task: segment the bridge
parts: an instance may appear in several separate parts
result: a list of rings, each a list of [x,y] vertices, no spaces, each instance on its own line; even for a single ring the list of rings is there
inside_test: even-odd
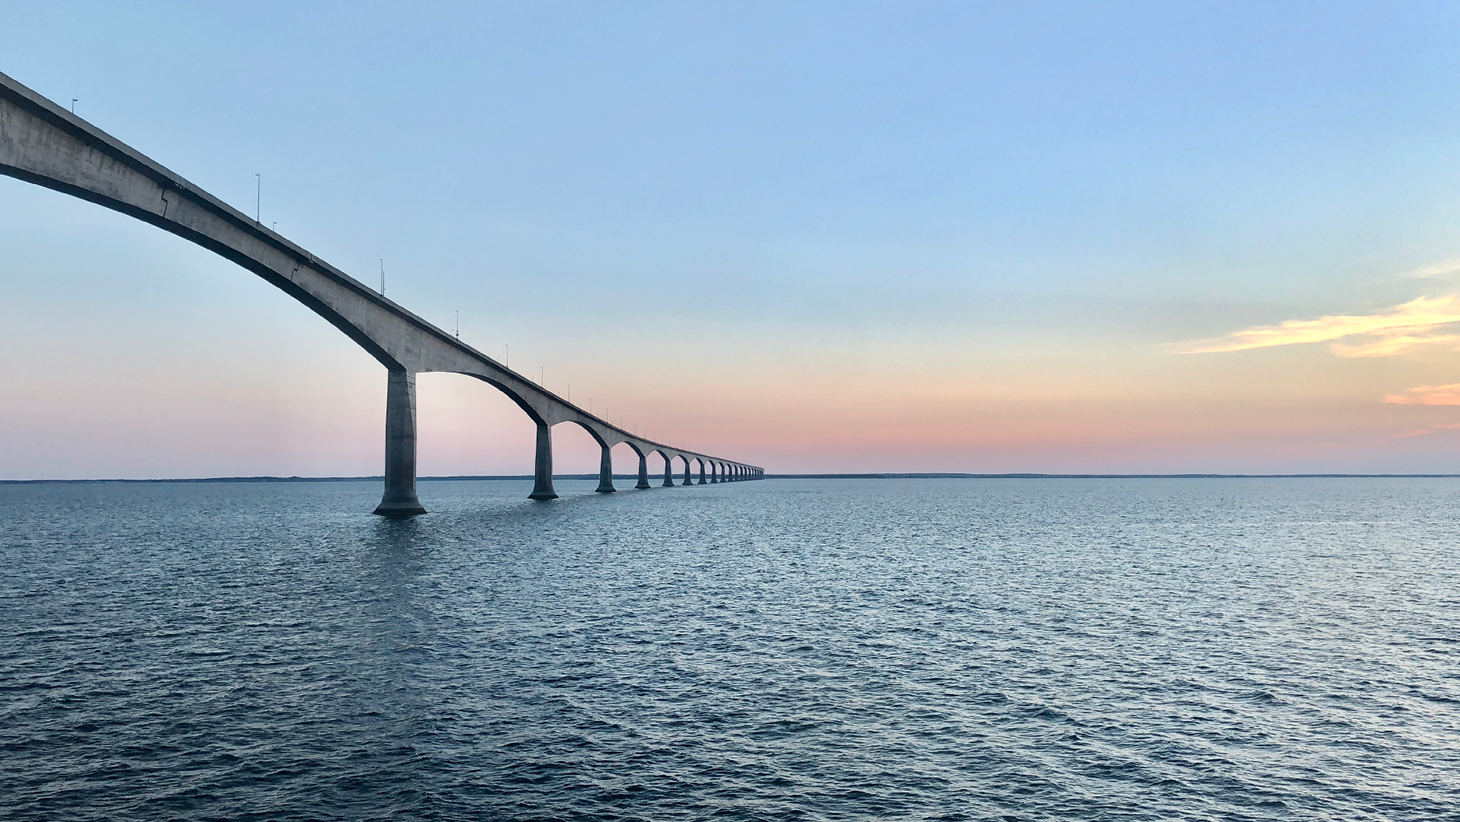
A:
[[[586,411],[465,344],[160,165],[6,75],[0,73],[0,174],[90,201],[161,228],[216,253],[263,278],[329,321],[387,368],[384,493],[375,514],[401,516],[425,513],[416,492],[416,374],[424,372],[452,372],[478,378],[506,394],[537,424],[533,500],[554,499],[551,427],[572,422],[586,430],[602,448],[597,492],[614,492],[611,448],[626,443],[639,457],[637,489],[649,489],[648,456],[657,453],[664,459],[663,486],[673,486],[676,466],[682,464],[682,484],[733,482],[762,478],[762,468],[644,439]]]

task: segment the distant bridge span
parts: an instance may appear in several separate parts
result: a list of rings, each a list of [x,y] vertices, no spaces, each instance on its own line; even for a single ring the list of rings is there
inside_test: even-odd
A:
[[[492,385],[512,399],[537,424],[534,499],[553,499],[551,427],[564,422],[578,423],[602,447],[598,492],[613,492],[611,447],[625,442],[639,455],[638,488],[649,488],[647,456],[657,451],[665,460],[663,485],[672,486],[675,461],[683,462],[683,484],[693,484],[696,462],[700,484],[761,478],[761,468],[643,439],[587,412],[474,349],[422,319],[6,75],[0,73],[0,173],[87,200],[154,225],[208,249],[262,277],[329,321],[381,362],[388,369],[385,444],[384,493],[376,514],[405,515],[424,513],[416,492],[416,373],[449,372],[471,375]]]

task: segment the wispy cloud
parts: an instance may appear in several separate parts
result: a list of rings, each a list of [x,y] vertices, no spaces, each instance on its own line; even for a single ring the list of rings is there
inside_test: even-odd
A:
[[[1460,383],[1438,386],[1421,386],[1410,389],[1399,395],[1392,394],[1385,397],[1383,402],[1395,404],[1445,406],[1460,405]]]
[[[1333,315],[1310,320],[1289,320],[1278,325],[1249,328],[1218,339],[1196,342],[1181,353],[1223,353],[1270,347],[1333,341],[1332,352],[1343,357],[1366,357],[1389,356],[1415,346],[1442,343],[1460,343],[1460,334],[1444,333],[1444,327],[1460,321],[1460,294],[1435,297],[1422,297],[1372,314],[1360,315]],[[1350,342],[1338,342],[1347,338],[1359,338]]]
[[[1430,265],[1419,268],[1409,272],[1408,276],[1415,278],[1432,278],[1441,277],[1451,274],[1460,273],[1460,257],[1453,257],[1446,260]]]
[[[1460,428],[1460,422],[1453,424],[1438,424],[1427,428],[1408,431],[1393,435],[1398,438],[1405,438],[1429,435],[1445,430],[1452,430]]]
[[[1460,347],[1460,335],[1440,334],[1399,334],[1382,336],[1371,342],[1350,343],[1336,342],[1329,349],[1336,355],[1348,358],[1381,357],[1395,355],[1409,348],[1425,345],[1444,344],[1455,344]]]

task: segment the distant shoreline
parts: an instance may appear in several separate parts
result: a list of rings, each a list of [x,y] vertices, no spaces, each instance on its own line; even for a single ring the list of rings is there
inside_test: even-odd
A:
[[[979,473],[844,473],[840,474],[767,474],[763,479],[1219,479],[1240,478],[1263,479],[1347,478],[1458,478],[1460,474],[1385,474],[1363,473],[1254,474],[1185,473],[1177,474],[1064,474],[1018,473],[985,474]],[[0,485],[50,484],[223,483],[307,483],[330,482],[382,482],[382,476],[332,477],[290,477],[256,476],[252,477],[181,478],[161,479],[0,479]],[[417,482],[458,481],[531,481],[533,475],[462,475],[458,476],[422,476]],[[553,478],[564,480],[598,480],[596,474],[555,474]],[[637,480],[637,474],[614,474],[614,480]]]

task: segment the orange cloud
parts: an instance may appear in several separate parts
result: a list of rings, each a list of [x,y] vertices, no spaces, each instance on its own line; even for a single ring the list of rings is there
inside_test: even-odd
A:
[[[1368,315],[1334,315],[1311,320],[1290,320],[1274,326],[1263,326],[1239,331],[1222,338],[1200,342],[1180,353],[1222,353],[1278,346],[1336,341],[1351,337],[1370,338],[1366,341],[1347,344],[1335,342],[1331,350],[1339,356],[1350,357],[1389,356],[1419,345],[1460,342],[1460,335],[1433,333],[1452,323],[1460,323],[1460,294],[1429,298],[1424,297]]]
[[[1405,393],[1411,396],[1397,395],[1387,395],[1383,402],[1395,404],[1444,406],[1460,405],[1460,383],[1440,386],[1422,386],[1409,389]]]

